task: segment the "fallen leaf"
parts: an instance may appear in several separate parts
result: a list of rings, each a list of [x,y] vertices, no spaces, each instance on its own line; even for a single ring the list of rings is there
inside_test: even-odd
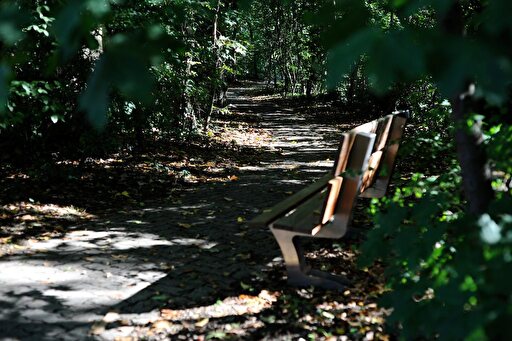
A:
[[[169,298],[169,296],[164,294],[162,294],[154,296],[150,299],[157,301],[167,301]]]
[[[247,260],[251,258],[251,254],[249,253],[245,254],[237,254],[237,258],[238,257],[243,260]]]
[[[156,322],[152,325],[152,329],[154,329],[158,331],[163,331],[171,329],[171,324],[169,321],[163,320],[161,320]]]
[[[102,334],[105,330],[106,324],[104,321],[98,321],[100,322],[95,322],[91,328],[90,333],[93,335],[98,335]]]
[[[209,321],[209,319],[207,318],[205,318],[201,320],[196,323],[195,322],[195,326],[201,328],[207,325]]]
[[[333,314],[326,311],[323,311],[322,314],[322,316],[328,319],[332,319],[331,320],[335,318],[335,314],[334,316]]]
[[[106,323],[112,323],[120,319],[121,318],[119,314],[115,312],[109,312],[104,316],[103,321]]]
[[[251,290],[252,288],[252,286],[248,284],[243,283],[245,282],[240,282],[240,287],[241,285],[242,289],[247,290]]]
[[[226,333],[225,333],[221,331],[213,331],[207,334],[206,340],[215,339],[224,339],[226,337]]]
[[[193,225],[186,223],[178,223],[178,226],[185,228],[187,228],[187,229],[191,227]]]
[[[131,220],[127,221],[127,223],[138,224],[136,225],[144,224],[144,222],[140,220]]]
[[[340,335],[344,335],[346,332],[344,328],[336,328],[336,333]]]
[[[161,313],[162,318],[171,320],[177,318],[179,314],[179,312],[175,310],[167,309],[163,309],[162,308]]]
[[[121,196],[130,197],[130,195],[128,191],[124,191],[116,194],[117,196]]]

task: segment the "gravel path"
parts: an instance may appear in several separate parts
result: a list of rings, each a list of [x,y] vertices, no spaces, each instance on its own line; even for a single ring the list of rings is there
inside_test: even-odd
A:
[[[235,174],[238,180],[226,183],[210,183],[185,188],[172,204],[156,204],[139,210],[99,217],[90,223],[72,227],[64,238],[50,239],[28,245],[23,251],[0,258],[0,340],[72,340],[95,339],[107,340],[134,334],[134,321],[139,324],[155,320],[162,306],[184,309],[211,304],[239,294],[248,285],[264,288],[269,286],[267,274],[272,264],[281,264],[277,245],[267,229],[249,229],[243,222],[320,176],[332,165],[332,157],[335,152],[339,129],[320,124],[311,124],[291,109],[274,104],[271,100],[254,101],[255,85],[230,89],[229,95],[233,109],[239,113],[258,117],[257,127],[265,130],[273,137],[255,166],[240,166]],[[102,319],[113,323],[113,327],[101,323]]]

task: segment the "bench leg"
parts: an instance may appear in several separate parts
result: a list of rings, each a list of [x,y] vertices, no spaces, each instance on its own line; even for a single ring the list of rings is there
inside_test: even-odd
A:
[[[285,230],[270,228],[281,249],[286,266],[288,274],[298,274],[303,273],[309,269],[305,261],[304,254],[301,246],[298,240],[295,238],[298,234],[295,232]]]
[[[308,287],[312,286],[332,290],[342,290],[350,283],[345,277],[334,275],[329,273],[311,269],[306,263],[303,250],[297,237],[302,235],[292,231],[270,228],[281,249],[286,266],[288,277],[288,283],[293,286],[302,287]]]

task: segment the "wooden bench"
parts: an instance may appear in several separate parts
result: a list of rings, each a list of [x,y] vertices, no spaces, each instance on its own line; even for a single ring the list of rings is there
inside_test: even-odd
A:
[[[315,286],[330,289],[342,289],[350,282],[344,277],[312,269],[307,265],[300,244],[299,237],[339,239],[344,236],[349,226],[356,197],[378,198],[384,196],[387,190],[394,166],[399,144],[409,112],[398,112],[357,127],[348,132],[342,134],[337,156],[332,170],[316,182],[284,200],[249,222],[251,226],[268,226],[279,244],[286,266],[289,284],[302,287]]]

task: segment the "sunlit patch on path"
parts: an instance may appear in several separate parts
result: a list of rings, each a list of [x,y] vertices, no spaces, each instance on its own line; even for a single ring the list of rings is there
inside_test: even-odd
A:
[[[145,263],[140,263],[131,253],[142,248],[148,250],[160,245],[170,245],[174,242],[165,240],[154,234],[137,232],[112,226],[112,230],[96,231],[79,229],[69,232],[63,237],[29,241],[14,254],[0,259],[0,303],[3,309],[0,314],[0,327],[3,335],[10,335],[25,338],[37,333],[45,340],[57,336],[72,339],[81,339],[88,334],[90,323],[102,317],[102,312],[108,307],[132,295],[166,275],[170,265],[162,261],[154,263],[150,259]]]
[[[100,335],[116,337],[127,336],[136,334],[151,337],[172,337],[184,331],[206,332],[205,328],[210,322],[224,318],[246,315],[247,321],[244,326],[240,324],[234,325],[228,323],[222,326],[222,331],[218,330],[217,335],[223,334],[234,336],[245,336],[245,331],[248,327],[257,328],[263,326],[262,322],[250,317],[272,307],[280,294],[263,290],[257,296],[242,294],[235,297],[228,297],[211,305],[182,309],[162,309],[158,312],[147,314],[120,314],[113,312],[106,314],[104,318],[93,326],[92,333]],[[215,332],[209,332],[210,337],[215,335]]]
[[[21,202],[0,206],[0,257],[12,253],[19,251],[25,248],[24,243],[32,244],[40,240],[45,240],[64,235],[68,227],[76,223],[93,219],[94,215],[90,214],[83,210],[72,206],[61,206],[53,204],[42,204]]]

